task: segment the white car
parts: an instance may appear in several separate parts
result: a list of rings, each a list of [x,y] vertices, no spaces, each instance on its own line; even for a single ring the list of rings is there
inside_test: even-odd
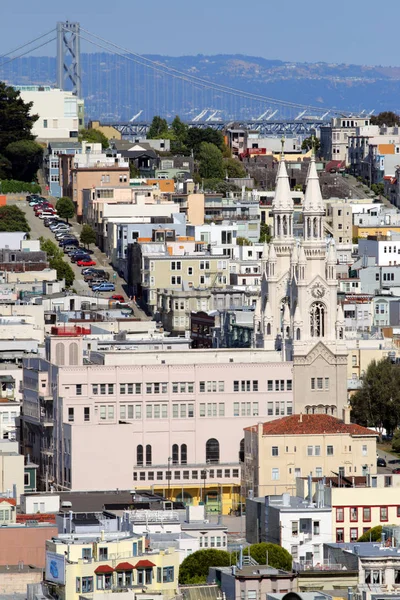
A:
[[[43,220],[44,219],[48,217],[56,217],[58,216],[57,213],[48,211],[43,211],[39,216],[39,218]]]

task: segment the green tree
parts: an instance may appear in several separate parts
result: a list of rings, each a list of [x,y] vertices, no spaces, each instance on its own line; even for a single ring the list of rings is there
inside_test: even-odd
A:
[[[202,129],[197,127],[193,127],[188,129],[187,135],[187,139],[186,144],[189,152],[193,152],[195,158],[198,158],[199,152],[200,154],[201,144],[204,142],[210,143],[216,145],[222,152],[226,148],[223,134],[219,131],[217,131],[211,128]]]
[[[73,217],[75,213],[75,206],[72,200],[68,197],[61,197],[56,204],[56,209],[58,214],[61,218],[66,219],[69,223],[69,219]]]
[[[44,238],[42,235],[39,239],[40,243],[40,247],[42,251],[46,252],[48,259],[60,259],[63,257],[63,253],[61,249],[53,242],[48,238]]]
[[[252,245],[252,241],[251,243],[250,240],[244,237],[238,236],[236,242],[238,246],[245,246]]]
[[[239,160],[234,158],[229,158],[224,160],[224,167],[227,174],[229,178],[243,178],[247,176],[246,170]]]
[[[6,156],[0,155],[0,180],[3,179],[7,179],[11,177],[12,175],[12,165],[10,161]]]
[[[268,243],[270,242],[272,237],[270,231],[270,227],[268,224],[262,223],[260,227],[260,236],[259,241],[262,243]]]
[[[170,134],[171,146],[171,150],[174,154],[178,154],[187,155],[190,153],[187,147],[188,126],[182,122],[178,115],[176,116],[171,125]]]
[[[225,174],[222,153],[218,147],[212,143],[208,142],[202,142],[200,146],[199,157],[199,172],[200,176],[206,179],[211,178],[223,179]]]
[[[57,271],[57,280],[65,279],[65,283],[66,287],[72,287],[75,277],[74,272],[70,264],[64,260],[59,258],[54,258],[49,261],[49,266]]]
[[[202,583],[206,582],[210,567],[226,566],[230,566],[232,559],[231,554],[225,551],[216,549],[206,549],[194,552],[184,559],[179,569],[179,583],[182,585],[187,584]]]
[[[89,128],[84,128],[79,131],[78,139],[80,142],[85,141],[89,143],[101,143],[103,151],[109,147],[109,141],[102,131],[97,129]]]
[[[394,431],[392,441],[392,450],[397,453],[400,453],[400,429],[398,428]]]
[[[4,154],[6,149],[9,144],[23,140],[35,140],[31,132],[33,125],[38,120],[38,115],[31,115],[30,112],[33,106],[33,102],[25,103],[20,96],[20,92],[0,81],[0,154]]]
[[[0,232],[30,232],[30,227],[26,219],[25,213],[21,209],[14,205],[8,205],[0,207]]]
[[[387,359],[383,359],[378,362],[374,360],[370,363],[362,380],[362,387],[351,397],[350,401],[352,409],[352,419],[357,423],[367,426],[374,426],[381,435],[384,428],[389,434],[397,428],[400,422],[400,370]]]
[[[154,139],[168,137],[169,133],[168,125],[167,121],[159,116],[154,116],[148,132],[146,137],[149,139]]]
[[[245,549],[244,553],[246,554],[250,553],[250,556],[259,564],[263,565],[267,564],[272,567],[288,571],[292,571],[292,557],[287,550],[276,544],[261,542],[263,543],[254,544]]]
[[[36,178],[36,174],[42,163],[43,153],[43,147],[34,141],[29,139],[27,140],[21,140],[10,143],[5,149],[5,154],[11,163],[12,167],[12,177],[25,181],[30,182]]]
[[[134,179],[140,177],[140,172],[138,168],[135,163],[136,162],[131,161],[129,165],[130,173],[130,178]]]
[[[373,527],[364,533],[358,538],[357,542],[370,542],[368,541],[376,542],[381,541],[382,530],[382,526],[378,524],[378,526]]]
[[[88,247],[92,244],[96,244],[96,233],[94,229],[89,225],[85,224],[84,226],[83,224],[82,230],[80,236],[80,240],[83,245]]]
[[[389,127],[394,126],[400,124],[400,118],[397,114],[392,111],[384,111],[376,115],[371,116],[370,121],[372,125],[376,125],[381,126],[385,125]]]
[[[301,149],[307,151],[305,152],[309,151],[314,145],[315,153],[317,154],[320,148],[320,142],[319,138],[316,138],[312,136],[309,137],[304,139],[302,143]]]
[[[384,185],[383,183],[379,183],[375,184],[375,183],[371,185],[371,191],[376,195],[384,195]]]
[[[240,188],[236,185],[230,182],[223,180],[214,178],[212,179],[207,179],[203,180],[203,190],[213,192],[223,194],[225,197],[228,192],[233,192],[240,191]],[[201,184],[202,182],[201,178],[199,180],[194,182]]]

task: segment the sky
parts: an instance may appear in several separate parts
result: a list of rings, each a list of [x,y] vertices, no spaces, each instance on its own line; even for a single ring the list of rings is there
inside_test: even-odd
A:
[[[332,0],[184,0],[71,0],[65,2],[22,0],[7,2],[3,0],[1,6],[0,56],[8,53],[19,46],[56,27],[57,21],[79,21],[82,28],[140,54],[159,54],[177,56],[195,54],[242,54],[286,61],[344,63],[399,66],[400,62],[397,34],[387,26],[388,15],[392,24],[400,21],[400,0],[353,0],[332,2]],[[34,52],[41,55],[54,55],[56,46],[54,42]],[[97,51],[96,47],[82,40],[82,51]]]

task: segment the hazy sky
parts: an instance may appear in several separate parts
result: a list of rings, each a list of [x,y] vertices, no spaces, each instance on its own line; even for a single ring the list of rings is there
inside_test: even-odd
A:
[[[1,21],[0,54],[6,53],[55,27],[57,21],[78,21],[88,30],[138,53],[179,55],[196,54],[238,53],[269,58],[295,61],[393,65],[400,65],[396,28],[390,26],[400,21],[400,0],[382,0],[378,3],[371,0],[353,0],[333,2],[329,0],[189,0],[70,0],[66,2],[23,0],[8,2],[1,0]],[[45,55],[55,54],[55,42],[35,53]],[[83,50],[95,51],[96,48],[83,42]]]

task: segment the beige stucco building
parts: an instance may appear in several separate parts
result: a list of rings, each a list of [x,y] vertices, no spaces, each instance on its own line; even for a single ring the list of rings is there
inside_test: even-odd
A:
[[[295,491],[296,478],[310,474],[317,477],[321,477],[335,473],[348,477],[370,473],[376,473],[376,433],[366,428],[349,423],[349,412],[345,410],[345,422],[327,414],[300,414],[282,418],[273,422],[262,423],[245,429],[245,460],[243,482],[246,489],[252,490],[256,496]]]

